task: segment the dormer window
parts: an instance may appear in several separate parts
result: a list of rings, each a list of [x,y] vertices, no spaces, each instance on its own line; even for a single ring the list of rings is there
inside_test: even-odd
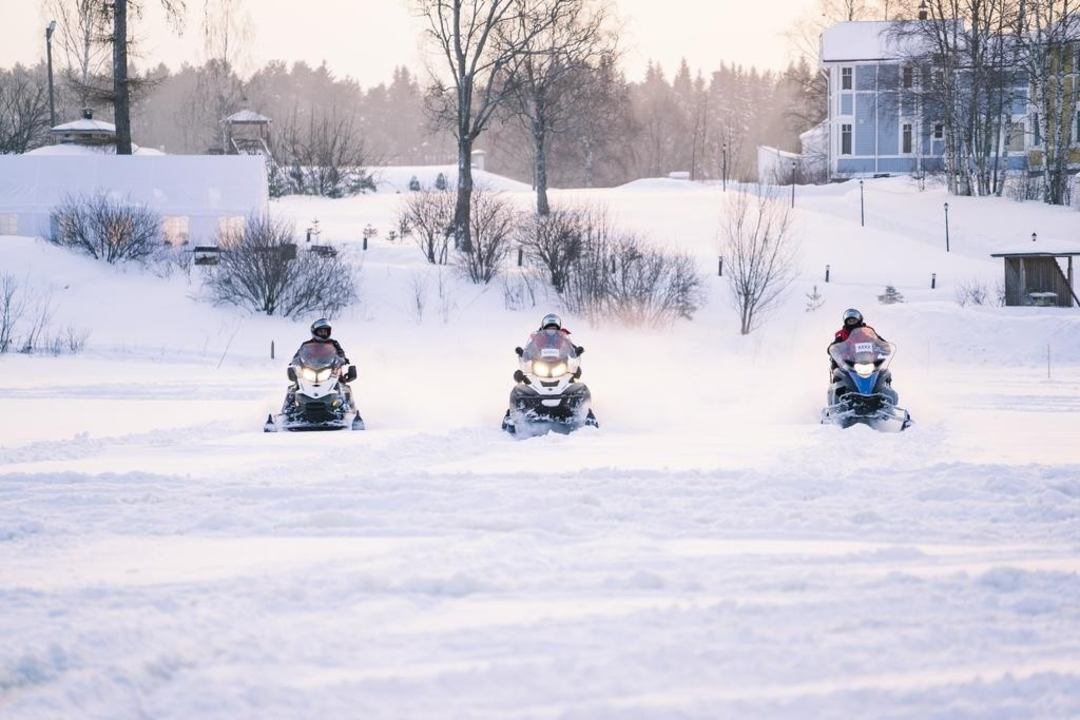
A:
[[[841,70],[841,90],[853,90],[853,67],[843,67]]]

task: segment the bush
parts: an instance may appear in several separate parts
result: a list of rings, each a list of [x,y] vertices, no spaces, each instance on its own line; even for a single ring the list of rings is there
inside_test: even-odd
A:
[[[527,222],[521,224],[516,234],[518,245],[523,249],[531,264],[543,270],[548,276],[553,289],[561,295],[574,265],[581,255],[584,239],[591,220],[589,211],[581,208],[553,209],[549,215],[535,215]]]
[[[80,352],[84,349],[89,335],[88,331],[69,326],[62,332],[53,331],[51,324],[54,307],[52,295],[48,292],[40,292],[26,286],[11,275],[2,275],[0,279],[0,354],[15,350],[28,354],[46,350],[57,356],[65,350],[73,354]]]
[[[567,309],[595,320],[608,319],[632,325],[667,325],[680,317],[688,319],[702,306],[704,298],[702,279],[696,271],[692,258],[684,254],[667,252],[647,245],[634,235],[616,230],[601,211],[589,211],[576,214],[580,224],[577,232],[582,238],[580,251],[569,265],[562,296]]]
[[[987,304],[990,297],[989,289],[986,284],[978,280],[970,280],[958,285],[955,292],[956,301],[962,307],[969,305],[983,306]]]
[[[122,203],[101,192],[90,196],[69,196],[52,211],[53,243],[78,250],[109,263],[147,259],[161,248],[161,221],[159,216],[144,205]]]
[[[218,243],[222,250],[218,266],[208,279],[208,287],[215,301],[249,308],[254,311],[289,317],[318,313],[331,317],[356,299],[356,288],[349,268],[337,254],[325,254],[307,251],[299,252],[294,241],[294,226],[290,223],[268,215],[248,217],[241,236],[218,237]]]
[[[883,304],[889,304],[904,303],[904,296],[893,286],[887,284],[883,294],[878,296],[879,302]]]
[[[470,221],[472,241],[469,249],[457,249],[456,264],[463,274],[474,283],[490,283],[499,272],[510,250],[510,241],[519,218],[519,214],[510,201],[502,196],[477,190],[473,194]]]
[[[446,264],[452,235],[452,228],[455,206],[455,200],[453,194],[443,192],[425,191],[418,191],[407,196],[399,213],[398,224],[402,237],[411,233],[418,247],[430,264]]]

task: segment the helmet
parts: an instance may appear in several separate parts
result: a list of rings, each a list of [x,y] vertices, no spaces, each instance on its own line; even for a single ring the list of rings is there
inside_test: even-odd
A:
[[[562,329],[562,320],[557,314],[551,313],[544,316],[540,325],[540,329],[543,330],[553,326],[556,329]]]
[[[856,308],[848,308],[843,315],[843,323],[845,327],[857,327],[863,325],[863,316]]]
[[[311,333],[314,338],[325,340],[330,338],[332,329],[328,320],[324,318],[320,318],[311,324]]]

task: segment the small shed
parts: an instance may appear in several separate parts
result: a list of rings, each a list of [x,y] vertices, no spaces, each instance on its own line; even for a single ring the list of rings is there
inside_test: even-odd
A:
[[[242,110],[229,116],[223,120],[224,131],[223,142],[224,153],[229,155],[240,154],[262,155],[267,157],[271,156],[269,145],[271,119],[251,110]]]
[[[992,257],[1004,258],[1005,306],[1046,306],[1067,307],[1080,306],[1074,287],[1073,257],[1080,255],[1080,248],[1055,251],[1025,251],[993,253]]]

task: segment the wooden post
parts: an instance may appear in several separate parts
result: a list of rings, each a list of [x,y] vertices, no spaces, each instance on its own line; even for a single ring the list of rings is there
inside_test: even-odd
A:
[[[270,344],[270,358],[271,360],[275,359],[275,344],[273,340],[272,340]]]

